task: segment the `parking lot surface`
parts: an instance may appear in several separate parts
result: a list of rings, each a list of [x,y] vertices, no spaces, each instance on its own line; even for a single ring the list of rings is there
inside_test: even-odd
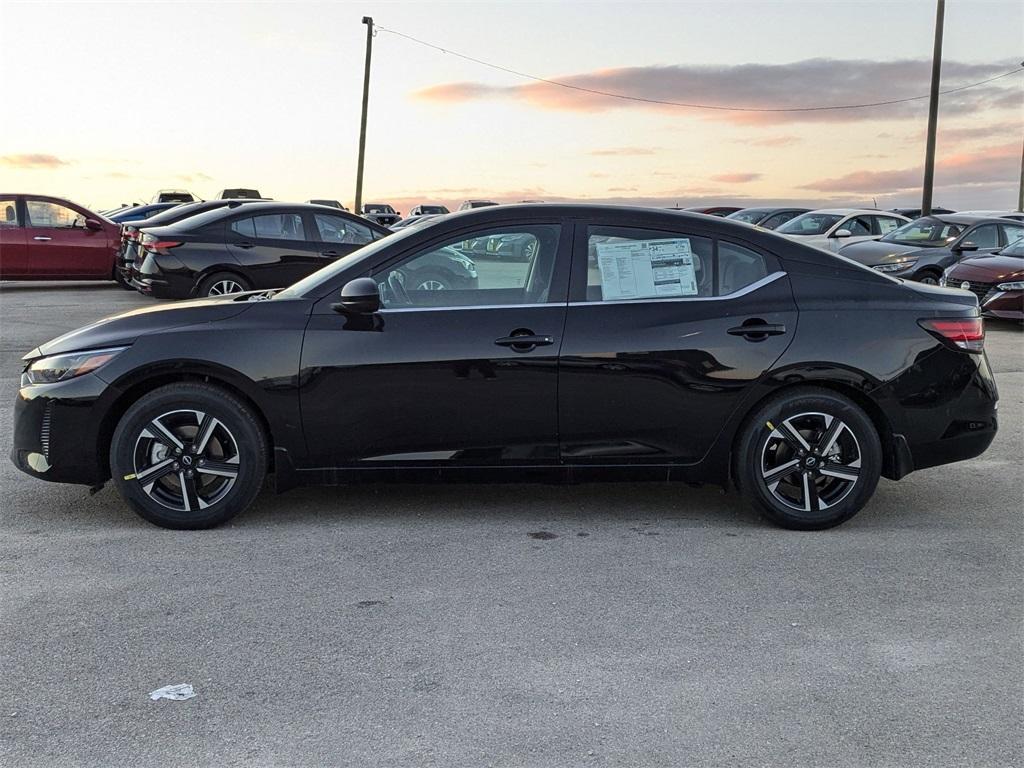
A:
[[[108,314],[152,302],[110,285],[9,284],[0,289],[0,431],[4,448],[0,469],[3,704],[0,710],[0,765],[681,766],[685,765],[1004,766],[1024,764],[1024,621],[1024,471],[1024,334],[1017,325],[989,323],[987,346],[1000,390],[1000,431],[991,449],[979,459],[913,474],[899,483],[882,480],[874,500],[855,519],[832,531],[800,534],[761,523],[734,495],[679,485],[485,486],[372,486],[300,489],[281,496],[262,495],[253,509],[220,530],[181,533],[152,527],[131,513],[109,486],[92,497],[83,487],[46,484],[22,475],[7,460],[21,355],[49,338]],[[150,701],[148,692],[175,683],[192,683],[198,696],[188,701]]]

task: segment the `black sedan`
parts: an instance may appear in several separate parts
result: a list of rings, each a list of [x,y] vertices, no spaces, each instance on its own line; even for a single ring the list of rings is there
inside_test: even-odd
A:
[[[273,289],[285,287],[345,255],[389,234],[387,229],[355,215],[323,206],[253,201],[240,207],[230,205],[189,217],[173,224],[147,227],[140,231],[139,252],[132,274],[132,284],[141,292],[159,298],[184,298],[214,296],[257,289]]]
[[[773,230],[799,215],[810,212],[807,208],[754,207],[739,210],[729,214],[725,218],[750,224]]]
[[[136,277],[145,255],[139,247],[142,230],[148,227],[167,226],[204,212],[226,207],[237,207],[242,204],[254,202],[249,200],[220,199],[175,205],[173,208],[155,214],[145,219],[123,224],[121,230],[121,241],[117,258],[117,268],[122,277],[121,284],[128,289],[135,287],[131,285],[132,277]]]
[[[840,249],[840,255],[896,277],[937,285],[944,271],[962,258],[979,253],[993,253],[1024,235],[1024,224],[1010,220],[961,214],[948,214],[921,218],[906,224],[876,240],[867,240],[850,244]]]
[[[156,307],[115,316],[52,340],[27,353],[15,414],[14,464],[44,480],[99,485],[111,479],[131,507],[149,521],[172,528],[204,528],[222,523],[248,507],[271,472],[278,492],[298,484],[414,480],[570,481],[675,480],[732,486],[777,524],[798,529],[826,529],[850,518],[870,500],[880,476],[898,480],[911,471],[978,456],[996,435],[996,386],[984,350],[984,329],[974,294],[901,281],[768,232],[710,217],[635,208],[557,205],[490,207],[455,215],[374,242],[269,298],[251,294]],[[530,261],[487,261],[477,282],[444,290],[415,284],[409,275],[458,253],[462,242],[508,235],[534,239]]]

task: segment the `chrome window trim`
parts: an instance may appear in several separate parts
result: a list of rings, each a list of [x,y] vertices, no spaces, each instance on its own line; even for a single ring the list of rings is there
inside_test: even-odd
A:
[[[584,301],[570,302],[568,306],[594,306],[609,305],[684,302],[717,301],[732,300],[749,294],[787,275],[786,271],[776,271],[745,287],[728,295],[705,297],[694,296],[686,297],[646,298],[605,301]]]
[[[566,307],[566,302],[549,302],[545,303],[526,303],[508,304],[474,305],[443,306],[435,307],[399,307],[387,308],[383,307],[378,311],[382,313],[399,313],[431,311],[483,310],[512,309],[546,307]]]

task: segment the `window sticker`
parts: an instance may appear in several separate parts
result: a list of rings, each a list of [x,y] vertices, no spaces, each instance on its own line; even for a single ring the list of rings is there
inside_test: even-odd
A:
[[[640,240],[615,243],[597,243],[596,248],[601,276],[602,297],[604,301],[664,297],[693,296],[698,293],[695,271],[695,258],[688,238]]]

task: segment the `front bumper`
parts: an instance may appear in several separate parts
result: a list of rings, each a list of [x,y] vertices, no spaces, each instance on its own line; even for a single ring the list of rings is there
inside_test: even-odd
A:
[[[10,458],[17,468],[34,477],[49,481],[93,485],[101,483],[110,477],[106,447],[101,439],[104,415],[118,394],[116,390],[93,374],[87,374],[67,381],[40,385],[26,384],[19,389],[14,411],[14,438]]]

